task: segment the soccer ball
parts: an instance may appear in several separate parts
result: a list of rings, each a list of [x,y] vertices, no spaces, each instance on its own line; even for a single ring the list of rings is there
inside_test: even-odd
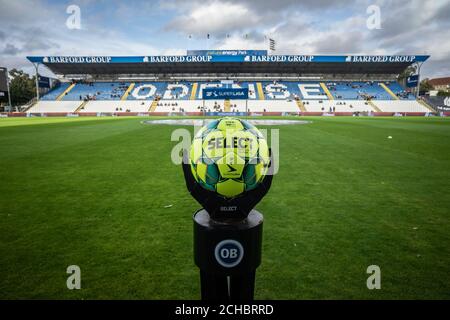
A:
[[[207,190],[215,192],[226,198],[233,198],[256,188],[262,181],[266,175],[270,160],[268,145],[262,133],[254,126],[248,122],[237,118],[227,117],[212,121],[198,131],[194,138],[190,152],[190,163],[193,176],[200,185]]]

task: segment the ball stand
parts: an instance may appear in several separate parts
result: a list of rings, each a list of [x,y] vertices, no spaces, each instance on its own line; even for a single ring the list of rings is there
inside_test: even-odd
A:
[[[255,273],[261,261],[263,214],[253,209],[246,219],[238,221],[214,221],[205,209],[201,209],[194,214],[194,262],[200,268],[201,291],[201,300],[206,301],[248,301],[254,299]]]

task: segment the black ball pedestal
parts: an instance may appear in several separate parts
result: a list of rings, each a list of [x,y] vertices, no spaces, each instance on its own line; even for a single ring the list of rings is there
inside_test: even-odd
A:
[[[263,215],[253,209],[245,220],[225,220],[217,221],[212,219],[206,210],[202,209],[194,213],[194,261],[200,270],[201,290],[201,297],[203,301],[222,301],[226,302],[239,301],[248,301],[254,299],[255,276],[256,270],[261,262]]]

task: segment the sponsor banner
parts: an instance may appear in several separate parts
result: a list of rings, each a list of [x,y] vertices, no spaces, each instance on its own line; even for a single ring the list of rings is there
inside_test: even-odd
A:
[[[196,55],[198,56],[151,56],[145,57],[144,62],[151,63],[197,63],[214,62],[213,57],[214,56],[200,56]]]
[[[424,100],[427,102],[435,108],[436,110],[445,112],[450,111],[450,97],[438,96],[431,96],[433,97],[428,97]]]
[[[248,115],[244,112],[206,112],[205,115],[208,116],[218,116],[222,117],[231,116],[244,116]]]
[[[236,50],[231,54],[221,54],[209,55],[207,54],[167,56],[136,56],[124,57],[102,56],[65,56],[27,57],[29,61],[36,63],[53,64],[53,63],[82,64],[98,64],[121,63],[200,63],[223,62],[276,63],[377,63],[405,63],[424,62],[430,57],[426,55],[405,55],[383,56],[364,56],[360,55],[356,56],[351,55],[335,56],[331,55],[327,56],[309,55],[263,55],[250,52],[252,54],[237,54],[246,52],[243,50]]]
[[[48,64],[58,63],[77,64],[83,64],[106,63],[112,63],[112,57],[108,56],[47,56],[45,57],[27,57],[32,62],[36,62]]]
[[[264,56],[268,55],[268,54],[267,50],[188,50],[186,55],[208,56],[208,55],[215,56],[244,56],[249,55],[260,56]]]
[[[450,111],[450,97],[433,97],[428,99],[432,100],[432,104],[436,107],[437,110],[446,112],[449,111]]]
[[[193,55],[189,56],[150,56],[146,58],[147,62],[154,63],[187,62],[244,62],[259,63],[263,62],[276,63],[309,63],[313,62],[318,63],[392,63],[407,63],[422,62],[428,59],[429,56],[401,55],[389,56],[337,56],[293,55],[208,55],[206,56]]]
[[[347,56],[345,62],[360,63],[405,63],[422,62],[428,59],[429,56],[423,55],[418,56],[414,55],[402,55],[384,56],[378,55],[374,56],[358,55],[354,55],[350,56]]]
[[[7,73],[7,69],[2,67],[1,69],[0,67],[0,100],[1,102],[5,102],[8,101],[8,84]]]
[[[204,88],[202,92],[203,99],[207,100],[220,99],[248,99],[248,88]]]
[[[45,113],[27,113],[27,117],[47,117],[47,114]]]
[[[40,88],[50,88],[50,78],[42,76],[38,76],[38,83]]]
[[[408,77],[407,76],[406,83],[407,87],[411,88],[413,87],[417,87],[418,81],[419,76],[417,75],[412,75]]]
[[[6,91],[0,91],[0,102],[8,102],[8,92]]]
[[[3,92],[7,92],[8,88],[7,70],[6,68],[0,68],[0,91]]]
[[[315,57],[311,55],[273,55],[267,56],[245,56],[244,58],[244,62],[280,62],[287,63],[308,62],[314,62]]]

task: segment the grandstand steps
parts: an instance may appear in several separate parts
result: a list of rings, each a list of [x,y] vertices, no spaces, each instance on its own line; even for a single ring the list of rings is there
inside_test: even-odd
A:
[[[393,93],[391,89],[387,87],[384,83],[380,83],[379,85],[395,100],[399,100],[399,97]]]
[[[149,112],[155,112],[158,105],[159,100],[157,99],[153,100],[153,101],[148,111]]]
[[[422,106],[426,108],[431,112],[435,113],[438,111],[436,110],[430,105],[428,103],[421,99],[417,99],[417,102],[422,105]]]
[[[226,99],[224,102],[224,112],[230,112],[231,110],[231,106],[230,99]]]
[[[297,98],[296,103],[301,112],[307,112],[307,111],[305,107],[303,102],[299,99],[298,100]]]
[[[334,100],[334,97],[333,96],[325,84],[326,83],[320,83],[321,88],[323,89],[329,100]]]
[[[83,101],[74,112],[75,113],[80,112],[85,107],[88,102],[89,101]]]
[[[38,101],[36,98],[34,98],[26,105],[25,105],[23,110],[20,111],[22,112],[28,112],[31,108],[35,106]]]
[[[26,107],[22,112],[27,112],[38,102],[35,102],[31,104]]]
[[[56,98],[56,101],[60,101],[74,88],[76,84],[74,83],[72,84],[62,93]]]
[[[257,82],[257,87],[258,99],[261,100],[265,100],[264,92],[262,86],[261,82]]]
[[[131,83],[128,88],[125,92],[121,98],[122,101],[127,100],[128,97],[130,93],[133,89],[135,85],[135,83]]]
[[[190,99],[191,100],[195,100],[196,98],[197,91],[198,87],[198,83],[196,82],[194,83],[193,84],[191,92]]]
[[[368,104],[373,108],[375,112],[382,112],[382,110],[376,106],[374,102],[371,100],[367,100]]]

